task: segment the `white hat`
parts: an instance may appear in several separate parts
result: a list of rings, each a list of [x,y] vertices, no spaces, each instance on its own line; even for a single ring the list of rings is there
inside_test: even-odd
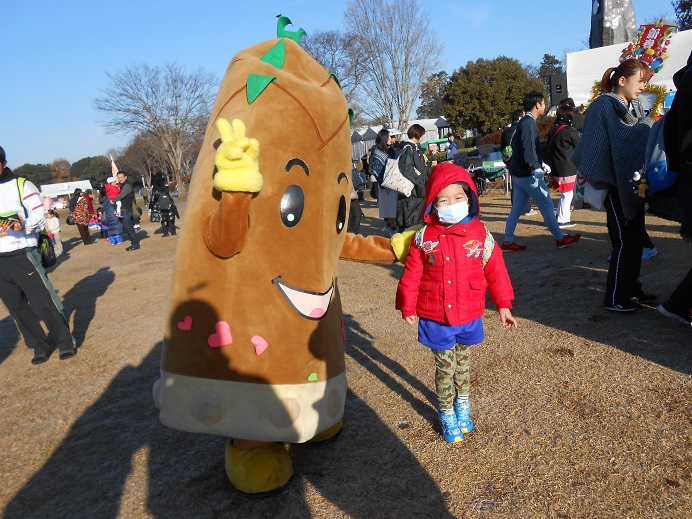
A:
[[[111,176],[106,179],[106,181],[108,184],[112,183],[116,181],[115,177]]]

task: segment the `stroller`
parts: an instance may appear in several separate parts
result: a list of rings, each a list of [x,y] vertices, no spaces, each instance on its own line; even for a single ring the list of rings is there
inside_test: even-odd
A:
[[[473,167],[468,170],[476,184],[478,195],[481,196],[494,186],[495,188],[497,179],[502,178],[502,184],[505,194],[509,192],[509,177],[507,169],[504,162],[499,161],[484,161],[480,167]]]

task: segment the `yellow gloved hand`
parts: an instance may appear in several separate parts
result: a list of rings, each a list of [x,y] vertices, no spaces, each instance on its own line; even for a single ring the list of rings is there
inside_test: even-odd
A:
[[[234,119],[231,124],[225,118],[219,118],[216,123],[222,142],[215,153],[215,164],[217,168],[217,172],[214,177],[214,186],[218,191],[241,192],[248,192],[255,193],[261,190],[264,179],[259,171],[258,159],[259,155],[259,143],[256,139],[246,137],[246,126],[240,119]]]
[[[647,197],[647,192],[649,188],[647,184],[647,183],[646,179],[641,179],[640,183],[638,187],[638,194],[641,198],[646,199]]]
[[[399,262],[403,264],[406,260],[411,243],[417,231],[421,229],[424,225],[417,225],[408,228],[401,233],[397,233],[392,236],[391,241],[392,248]]]

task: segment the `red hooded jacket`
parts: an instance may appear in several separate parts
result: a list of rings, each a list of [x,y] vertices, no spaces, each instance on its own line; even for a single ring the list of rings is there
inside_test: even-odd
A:
[[[492,235],[478,218],[480,213],[479,202],[475,184],[466,170],[453,164],[443,163],[434,168],[426,185],[426,201],[423,221],[426,225],[417,233],[410,247],[403,274],[397,289],[396,306],[405,318],[412,315],[453,326],[468,323],[482,316],[484,312],[487,286],[496,308],[511,308],[514,294],[500,248],[496,246]],[[472,192],[469,216],[460,222],[449,227],[439,221],[433,203],[438,193],[451,184],[461,181],[469,185]]]

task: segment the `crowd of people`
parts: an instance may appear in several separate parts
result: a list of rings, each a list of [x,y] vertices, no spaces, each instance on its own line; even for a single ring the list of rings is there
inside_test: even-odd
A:
[[[611,248],[603,302],[608,311],[627,313],[637,311],[642,303],[653,303],[657,298],[643,290],[639,272],[646,248],[656,251],[645,229],[645,202],[636,189],[633,174],[644,167],[648,136],[653,121],[644,112],[638,99],[651,75],[649,67],[632,58],[604,72],[601,83],[602,94],[590,104],[582,123],[570,98],[559,104],[554,127],[549,131],[545,161],[536,122],[546,111],[545,97],[539,91],[526,94],[522,109],[512,113],[512,124],[501,137],[513,189],[512,205],[505,226],[504,240],[498,245],[480,219],[480,198],[470,172],[448,161],[430,168],[419,146],[426,130],[416,123],[408,129],[405,140],[399,144],[386,129],[380,131],[368,159],[383,228],[390,236],[406,231],[414,233],[396,296],[396,307],[410,326],[418,322],[418,341],[433,351],[439,417],[445,441],[458,442],[475,427],[471,416],[469,363],[471,347],[482,342],[486,286],[497,309],[502,327],[511,328],[518,324],[511,311],[514,294],[502,253],[526,251],[527,247],[514,241],[519,217],[528,212],[533,201],[559,249],[578,243],[581,234],[564,234],[563,229],[574,227],[571,205],[578,173],[602,193]],[[55,241],[56,254],[60,255],[60,223],[54,211],[45,212],[36,187],[26,180],[22,190],[6,162],[5,152],[0,147],[0,215],[7,224],[0,231],[0,295],[34,355],[32,362],[37,364],[47,361],[52,349],[39,321],[44,320],[63,360],[77,353],[61,304],[44,271],[36,251],[36,231],[45,227]],[[92,195],[77,189],[70,203],[70,215],[85,245],[93,243],[88,227],[96,217],[103,237],[113,245],[121,244],[123,232],[132,240],[128,252],[141,247],[135,229],[136,208],[134,191],[123,171],[99,189],[99,208],[95,213]],[[678,92],[665,121],[665,145],[670,167],[680,174],[673,196],[682,209],[682,236],[690,241],[692,225],[692,124],[688,116],[692,93],[692,53],[686,67],[674,75]],[[692,268],[672,294],[657,307],[662,314],[692,327]],[[175,235],[178,212],[166,185],[156,184],[148,201],[153,221],[160,220],[163,236]],[[394,164],[394,171],[410,184],[405,193],[383,185]],[[453,136],[448,139],[447,158],[452,159],[457,151]],[[546,179],[560,192],[560,199],[555,207]]]

